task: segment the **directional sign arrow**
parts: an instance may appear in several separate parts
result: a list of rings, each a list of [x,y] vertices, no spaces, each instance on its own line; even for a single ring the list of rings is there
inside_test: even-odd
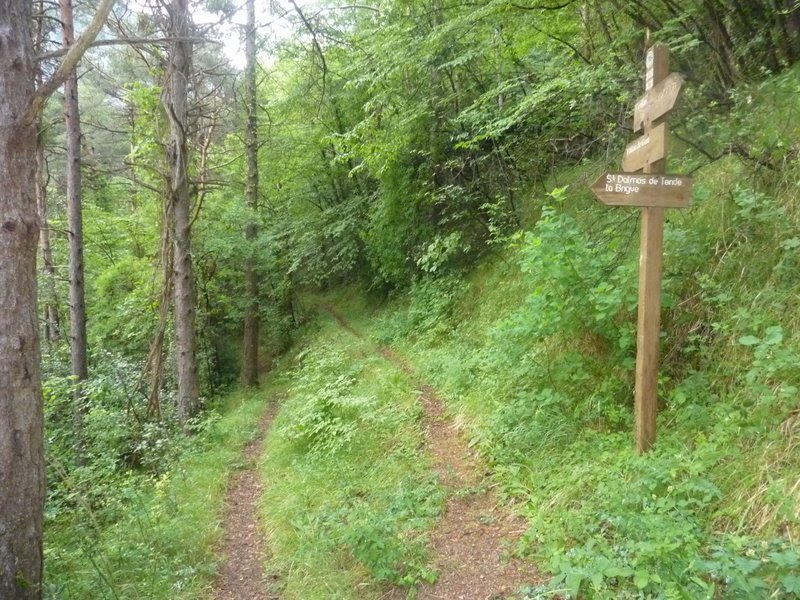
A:
[[[646,122],[652,122],[672,110],[680,94],[684,78],[680,73],[672,73],[659,83],[654,86],[637,101],[634,108],[634,117],[633,128],[634,132],[640,131]]]
[[[612,206],[625,206],[679,208],[688,207],[691,197],[692,181],[691,177],[661,174],[638,174],[611,172],[602,175],[592,184],[591,190],[602,203]]]
[[[622,170],[628,172],[635,172],[641,170],[646,166],[666,157],[666,142],[667,136],[666,123],[661,124],[652,128],[649,132],[630,143],[625,150],[622,161]]]

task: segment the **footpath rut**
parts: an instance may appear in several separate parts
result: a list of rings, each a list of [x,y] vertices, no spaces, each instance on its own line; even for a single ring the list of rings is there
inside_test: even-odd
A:
[[[487,468],[460,435],[458,429],[446,415],[443,403],[432,387],[420,381],[409,363],[389,348],[377,345],[374,351],[396,365],[417,383],[421,403],[424,408],[427,447],[434,467],[447,494],[444,512],[431,537],[430,550],[439,576],[436,583],[422,585],[417,591],[417,600],[506,600],[518,598],[517,592],[522,586],[540,583],[545,579],[532,564],[509,556],[515,543],[526,529],[526,522],[501,505],[487,477]],[[267,546],[258,527],[257,506],[262,490],[257,470],[257,460],[263,450],[263,443],[278,409],[277,403],[271,403],[259,425],[260,435],[246,447],[244,454],[247,467],[235,475],[227,496],[223,525],[224,535],[220,551],[222,563],[210,596],[215,600],[280,600],[279,580],[264,573],[268,555]],[[323,309],[335,319],[341,327],[359,339],[365,339],[333,306],[323,305]],[[399,600],[407,595],[407,590],[393,587],[384,596],[384,600]]]
[[[398,366],[417,383],[424,409],[427,443],[434,467],[448,492],[444,512],[433,533],[430,547],[439,576],[437,583],[422,585],[418,591],[418,600],[505,600],[519,597],[515,594],[522,586],[544,582],[544,577],[529,563],[509,556],[509,552],[527,527],[525,521],[500,505],[496,493],[488,483],[486,467],[459,434],[457,427],[447,418],[442,401],[431,386],[419,381],[410,364],[390,349],[379,345],[375,351]],[[333,306],[323,305],[324,309],[346,330],[358,338],[364,339]],[[401,597],[393,593],[390,598]]]
[[[276,600],[280,598],[277,592],[277,582],[265,575],[265,566],[268,555],[265,543],[258,526],[257,504],[262,492],[262,487],[258,474],[257,462],[262,450],[264,441],[278,408],[277,403],[271,403],[260,422],[258,437],[247,445],[244,454],[247,467],[235,475],[227,496],[223,527],[224,533],[221,550],[222,561],[212,593],[213,600]]]

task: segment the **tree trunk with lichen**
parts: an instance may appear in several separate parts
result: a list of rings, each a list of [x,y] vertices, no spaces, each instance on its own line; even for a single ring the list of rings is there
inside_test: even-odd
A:
[[[33,54],[30,0],[1,0],[0,5],[0,598],[21,600],[41,598],[42,556],[42,530],[45,489],[44,484],[43,419],[37,303],[36,257],[39,234],[36,197],[37,124],[40,112],[48,97],[64,82],[102,26],[115,0],[103,0],[81,39],[66,55],[52,76],[35,91],[36,67]]]
[[[172,229],[173,249],[173,299],[175,338],[177,392],[176,408],[179,421],[185,426],[199,409],[199,393],[195,323],[196,308],[191,247],[191,198],[188,174],[189,165],[187,137],[188,117],[188,85],[191,69],[191,22],[187,0],[173,0],[170,6],[170,30],[173,40],[170,45],[169,61],[165,97],[165,108],[170,125],[170,137],[167,147],[169,170],[169,185],[168,212]]]

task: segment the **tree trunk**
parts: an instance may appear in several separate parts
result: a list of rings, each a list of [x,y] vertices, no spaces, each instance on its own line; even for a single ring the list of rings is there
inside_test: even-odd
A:
[[[36,187],[35,191],[40,230],[39,244],[43,261],[42,272],[42,279],[45,289],[43,304],[43,308],[45,327],[45,340],[52,344],[60,338],[60,321],[57,307],[56,280],[56,274],[53,259],[47,212],[47,185],[49,178],[48,167],[44,150],[44,142],[42,138],[42,118],[39,114],[36,124],[36,128],[39,133],[37,137],[36,166]],[[44,0],[37,0],[36,5],[35,22],[34,53],[41,54],[45,39],[44,26]],[[36,78],[36,85],[41,87],[42,81],[41,69],[37,69]]]
[[[724,7],[716,4],[715,0],[704,0],[703,4],[705,9],[708,20],[711,27],[711,36],[713,47],[717,52],[720,59],[718,65],[722,83],[727,87],[732,87],[738,82],[739,76],[737,65],[734,55],[733,42],[720,12]]]
[[[37,140],[35,122],[24,117],[34,95],[35,70],[30,29],[31,0],[3,0],[0,4],[0,508],[0,598],[27,599],[39,598],[42,567],[42,528],[44,497],[43,423],[37,308],[36,261],[38,232],[35,188]]]
[[[57,303],[56,283],[56,272],[53,258],[47,210],[47,167],[42,139],[38,138],[37,142],[36,161],[36,198],[37,210],[40,226],[39,244],[43,261],[42,268],[43,273],[44,295],[45,338],[48,342],[53,343],[60,339],[60,331],[61,327]],[[37,120],[37,130],[41,129],[41,120]]]
[[[155,332],[151,341],[147,364],[150,371],[150,385],[148,399],[147,415],[149,419],[161,419],[161,406],[160,395],[164,371],[164,342],[168,323],[170,299],[173,293],[172,281],[173,269],[173,246],[169,226],[169,221],[167,217],[162,224],[160,259],[163,275],[162,289],[159,299],[158,319]]]
[[[772,38],[769,40],[770,44],[770,48],[774,53],[780,48],[787,62],[791,64],[797,60],[798,56],[798,26],[800,23],[800,16],[798,13],[798,8],[793,0],[773,0],[773,11],[775,16],[776,28],[780,34],[781,44],[776,44]]]
[[[187,0],[173,0],[170,9],[171,26],[170,30],[173,40],[170,45],[170,51],[165,100],[165,107],[170,124],[170,138],[167,150],[170,169],[168,206],[173,233],[174,252],[173,295],[175,330],[177,394],[176,403],[178,420],[185,426],[198,409],[199,393],[196,354],[195,315],[195,297],[191,247],[191,207],[188,174],[189,162],[188,158],[187,127],[188,82],[191,68],[190,18]]]
[[[69,294],[71,355],[72,375],[77,379],[74,395],[73,418],[75,431],[76,449],[79,465],[82,461],[83,395],[83,383],[88,377],[88,362],[84,281],[83,236],[81,193],[81,134],[78,95],[77,66],[64,82],[64,110],[66,137],[66,166],[69,255]],[[72,0],[60,0],[60,10],[63,46],[67,49],[75,43]]]
[[[36,74],[31,33],[31,0],[1,0],[0,5],[0,508],[0,598],[21,600],[41,598],[42,552],[42,530],[45,488],[44,482],[43,419],[37,303],[36,256],[39,233],[35,188],[37,135],[36,126],[41,108],[49,96],[66,78],[102,26],[113,4],[113,0],[102,0],[85,34],[65,57],[54,75],[38,89],[34,90]]]
[[[254,247],[257,232],[256,213],[258,209],[258,181],[259,177],[257,160],[258,146],[257,92],[256,85],[256,37],[254,0],[247,0],[246,51],[246,103],[247,117],[246,136],[247,178],[246,195],[247,203],[252,212],[253,221],[246,227],[247,261],[245,269],[246,291],[246,303],[244,321],[242,361],[240,379],[242,386],[256,386],[258,382],[259,297],[259,283],[257,269],[257,259]]]

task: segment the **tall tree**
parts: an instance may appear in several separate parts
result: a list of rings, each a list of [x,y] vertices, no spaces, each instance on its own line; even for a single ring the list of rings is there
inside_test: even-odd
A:
[[[167,147],[167,158],[169,166],[169,188],[168,209],[173,235],[173,292],[175,331],[177,389],[177,413],[180,421],[184,426],[198,410],[199,394],[195,324],[196,307],[191,249],[191,198],[189,182],[188,130],[188,84],[191,73],[192,43],[190,39],[191,21],[187,0],[173,0],[169,8],[171,41],[164,99],[165,108],[170,125],[170,135]]]
[[[259,281],[256,267],[257,259],[253,246],[257,235],[257,225],[254,219],[258,209],[258,187],[259,177],[257,160],[258,148],[257,90],[256,85],[256,36],[254,0],[247,0],[246,47],[246,62],[245,77],[246,81],[245,100],[247,120],[246,127],[245,149],[247,160],[246,200],[254,218],[246,227],[246,237],[248,245],[247,262],[245,269],[246,291],[246,303],[244,319],[243,344],[241,372],[240,376],[241,384],[245,386],[254,386],[258,384],[259,293]]]
[[[28,0],[4,0],[0,6],[0,333],[0,483],[0,598],[27,599],[41,598],[43,506],[44,502],[43,418],[37,309],[36,253],[39,233],[35,189],[37,135],[36,124],[39,112],[49,96],[65,80],[100,29],[113,4],[113,0],[103,0],[85,34],[70,50],[53,76],[36,91],[34,85],[36,74],[30,23],[32,3]]]
[[[42,564],[42,514],[44,498],[44,469],[42,439],[42,401],[40,380],[38,327],[36,309],[36,254],[38,235],[35,195],[36,127],[23,117],[34,95],[34,67],[30,29],[22,24],[29,24],[31,4],[25,0],[8,0],[0,4],[0,330],[0,487],[0,594],[2,598],[38,598]]]
[[[81,131],[78,92],[77,66],[69,75],[64,83],[64,112],[66,136],[66,170],[69,253],[69,301],[72,375],[76,378],[73,413],[79,460],[82,460],[81,443],[83,418],[82,397],[83,383],[88,377],[88,361],[86,319],[86,306],[84,285],[83,230],[81,195]],[[72,0],[60,0],[60,10],[63,46],[68,49],[75,41]]]
[[[61,327],[56,301],[56,271],[54,262],[48,218],[47,203],[47,185],[49,177],[48,168],[45,152],[43,120],[41,113],[37,119],[37,129],[39,133],[37,138],[36,175],[36,197],[40,228],[40,237],[39,242],[43,265],[42,271],[44,288],[43,301],[43,308],[45,323],[45,339],[51,343],[59,340]],[[44,0],[39,0],[36,4],[34,43],[34,50],[38,55],[43,51],[46,35],[46,29],[45,25],[46,17]],[[42,71],[37,69],[36,80],[36,85],[41,87],[42,79]]]

